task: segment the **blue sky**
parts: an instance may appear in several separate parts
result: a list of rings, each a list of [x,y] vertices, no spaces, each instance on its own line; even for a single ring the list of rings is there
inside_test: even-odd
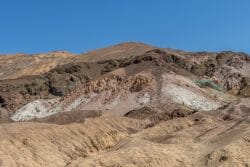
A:
[[[204,50],[211,51],[229,50],[250,52],[250,0],[0,0],[0,53],[14,53],[18,52],[33,53],[46,52],[56,50],[65,50],[76,53],[80,53],[94,49],[127,41],[136,41],[158,46],[193,51],[200,51]]]

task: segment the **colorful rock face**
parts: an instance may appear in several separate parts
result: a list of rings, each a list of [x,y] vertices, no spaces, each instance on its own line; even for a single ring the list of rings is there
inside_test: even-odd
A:
[[[31,55],[0,55],[0,166],[120,166],[233,166],[250,166],[250,125],[250,57],[244,53],[226,52],[216,53],[202,52],[192,53],[188,52],[157,48],[140,43],[124,43],[118,45],[89,52],[84,54],[76,55],[65,52],[53,52],[45,54]]]

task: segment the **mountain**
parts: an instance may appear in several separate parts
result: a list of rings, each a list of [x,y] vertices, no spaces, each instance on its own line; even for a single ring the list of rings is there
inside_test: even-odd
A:
[[[223,52],[188,52],[151,46],[141,43],[123,43],[77,55],[62,51],[31,55],[20,54],[0,56],[0,129],[1,133],[0,146],[0,166],[96,166],[100,167],[123,166],[236,166],[250,166],[250,150],[250,57],[244,53],[227,51]]]

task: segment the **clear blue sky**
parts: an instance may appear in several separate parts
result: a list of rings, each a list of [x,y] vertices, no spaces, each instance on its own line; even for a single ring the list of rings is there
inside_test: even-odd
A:
[[[203,50],[211,51],[226,50],[242,51],[250,53],[250,0],[0,0],[0,53],[14,53],[19,52],[32,53],[45,52],[55,50],[66,50],[71,52],[78,53],[127,41],[138,41],[162,47],[167,47],[192,51]]]

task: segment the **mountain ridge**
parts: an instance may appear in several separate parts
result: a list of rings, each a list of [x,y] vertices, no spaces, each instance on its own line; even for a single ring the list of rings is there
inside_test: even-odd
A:
[[[250,59],[247,54],[236,52],[187,52],[155,47],[138,43],[124,43],[78,55],[65,52],[52,52],[35,56],[0,57],[0,112],[0,130],[3,135],[0,139],[0,166],[111,166],[231,166],[245,166],[250,165],[250,147],[249,143],[250,137]]]

